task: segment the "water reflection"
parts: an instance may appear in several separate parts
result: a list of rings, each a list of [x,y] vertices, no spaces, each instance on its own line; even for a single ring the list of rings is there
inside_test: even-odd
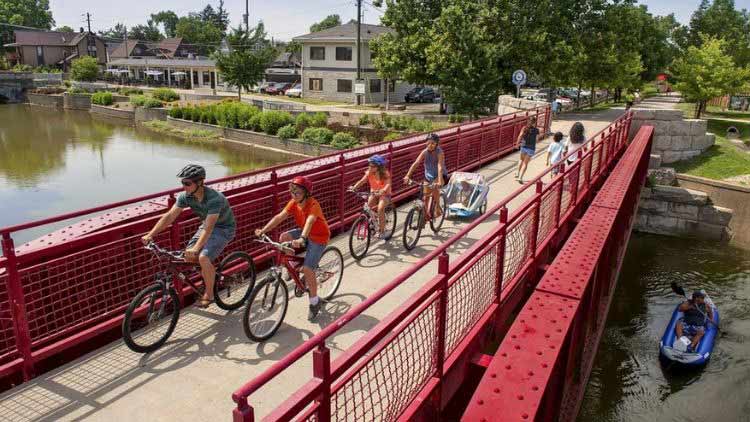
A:
[[[62,112],[57,110],[21,105],[1,105],[0,110],[0,227],[6,226],[176,187],[175,173],[188,162],[198,163],[206,167],[210,179],[273,165],[291,160],[285,155],[249,150],[243,147],[223,146],[213,142],[189,142],[121,124],[92,118],[88,112],[72,111]],[[51,231],[57,227],[48,226],[16,236],[17,243]]]
[[[748,420],[750,397],[750,349],[746,343],[750,332],[750,252],[708,242],[689,241],[657,236],[634,235],[631,239],[603,337],[578,421],[681,421],[706,420],[729,421]],[[660,363],[658,357],[658,342],[675,306],[680,300],[668,286],[673,280],[689,291],[704,287],[719,308],[722,316],[721,331],[710,362],[703,370],[684,371]]]

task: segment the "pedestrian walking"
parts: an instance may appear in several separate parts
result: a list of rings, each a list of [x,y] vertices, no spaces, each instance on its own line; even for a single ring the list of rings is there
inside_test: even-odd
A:
[[[523,184],[523,177],[527,169],[530,159],[534,156],[539,129],[536,127],[537,123],[537,118],[534,116],[530,116],[528,120],[527,124],[519,135],[517,143],[520,147],[520,154],[518,170],[517,169],[516,178],[519,183]]]
[[[586,151],[585,144],[585,128],[581,122],[575,122],[570,130],[568,139],[566,143],[564,155],[566,154],[570,154],[567,160],[568,164],[573,164],[577,159],[577,151],[582,148],[584,153]]]
[[[565,147],[565,142],[563,142],[563,133],[558,131],[554,134],[553,138],[553,142],[548,147],[546,163],[547,166],[552,165],[551,178],[553,179],[558,174],[560,170],[560,166],[559,164],[562,158]]]

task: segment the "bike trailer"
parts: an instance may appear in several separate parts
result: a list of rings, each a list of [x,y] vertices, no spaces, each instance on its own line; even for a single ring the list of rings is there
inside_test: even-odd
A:
[[[459,172],[454,172],[444,190],[446,196],[447,212],[447,217],[457,216],[458,217],[474,217],[482,214],[486,211],[489,186],[483,176],[477,173]]]

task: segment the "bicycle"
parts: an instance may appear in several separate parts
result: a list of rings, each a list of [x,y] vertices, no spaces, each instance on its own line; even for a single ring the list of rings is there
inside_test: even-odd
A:
[[[421,235],[422,230],[425,224],[428,220],[433,233],[437,234],[443,225],[446,213],[446,198],[445,193],[441,190],[439,197],[440,205],[442,212],[439,218],[433,218],[435,208],[431,194],[428,198],[428,202],[427,207],[422,199],[425,188],[436,188],[438,184],[434,183],[423,182],[419,184],[422,188],[417,198],[413,203],[411,208],[406,217],[403,230],[403,241],[404,247],[408,250],[412,250],[416,245]],[[408,180],[408,186],[416,182]],[[427,208],[429,212],[425,212]]]
[[[349,248],[352,256],[358,261],[366,255],[370,245],[371,239],[373,233],[380,233],[380,226],[378,212],[370,207],[368,202],[370,193],[364,192],[360,192],[350,189],[348,191],[365,200],[362,212],[355,221],[350,230],[349,243]],[[384,211],[385,217],[385,225],[382,238],[386,241],[391,239],[395,231],[397,217],[395,208],[392,202],[389,202]]]
[[[254,241],[265,244],[277,250],[267,276],[256,285],[247,302],[243,317],[243,326],[246,336],[250,339],[258,342],[262,342],[272,337],[280,327],[285,317],[287,311],[289,298],[287,285],[281,276],[285,268],[295,284],[294,293],[295,297],[302,297],[307,291],[304,278],[300,273],[304,258],[295,254],[290,242],[281,243],[272,241],[266,234],[262,238]],[[340,286],[343,275],[343,256],[339,249],[333,246],[328,246],[323,253],[318,267],[315,271],[319,289],[318,296],[323,300],[328,300],[334,295]]]
[[[148,353],[158,349],[170,337],[177,323],[181,306],[179,297],[174,287],[174,280],[179,279],[188,284],[201,297],[205,292],[205,288],[198,286],[193,279],[194,275],[199,272],[199,264],[185,261],[183,251],[170,251],[160,247],[151,241],[144,249],[152,251],[159,262],[165,269],[156,273],[156,282],[141,290],[128,306],[122,326],[123,338],[127,346],[136,353]],[[239,309],[250,294],[255,284],[255,269],[253,260],[247,253],[235,251],[225,257],[217,268],[213,290],[216,303],[221,309],[229,310]],[[161,334],[152,335],[154,330],[166,328]]]

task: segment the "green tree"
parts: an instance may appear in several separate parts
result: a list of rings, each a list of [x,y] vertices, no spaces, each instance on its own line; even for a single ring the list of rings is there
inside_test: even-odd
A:
[[[701,46],[706,35],[726,40],[727,46],[727,53],[731,55],[735,63],[740,66],[746,66],[750,64],[750,16],[746,10],[736,10],[734,0],[702,0],[701,4],[691,17],[688,44],[694,46]]]
[[[224,1],[220,0],[218,9],[214,9],[210,4],[206,6],[203,10],[195,15],[200,18],[203,22],[210,23],[219,28],[223,34],[226,30],[229,24],[228,13],[224,8]]]
[[[118,23],[113,27],[103,31],[99,31],[100,36],[119,40],[124,40],[126,36],[127,31],[127,27],[122,23]]]
[[[285,52],[301,54],[302,50],[302,45],[299,41],[295,41],[293,40],[286,44],[285,48]]]
[[[390,86],[392,82],[399,79],[399,73],[402,67],[402,63],[397,61],[398,57],[397,52],[387,50],[397,47],[396,43],[382,40],[382,38],[378,38],[370,41],[369,46],[370,50],[375,54],[374,63],[378,76],[384,80],[383,90],[385,88],[386,110],[389,110],[390,100]]]
[[[333,14],[329,15],[321,21],[310,26],[310,32],[318,32],[327,29],[335,27],[341,25],[341,20],[339,14]]]
[[[198,50],[205,54],[211,52],[218,46],[222,39],[223,35],[221,30],[211,23],[202,21],[199,17],[193,15],[185,17],[181,17],[177,23],[175,33],[177,37],[182,37],[184,42],[190,44],[199,44]]]
[[[96,58],[89,56],[85,56],[72,61],[71,67],[71,78],[76,81],[95,81],[99,73],[99,69]]]
[[[54,26],[55,22],[49,9],[49,0],[0,0],[0,23],[33,27],[37,28],[50,29]],[[0,25],[0,54],[3,50],[2,44],[13,42],[13,27],[4,25]]]
[[[75,30],[69,26],[65,25],[53,29],[55,30],[53,31],[64,32],[75,32]]]
[[[170,38],[175,37],[176,33],[176,26],[179,19],[175,12],[169,10],[161,11],[155,14],[150,15],[152,22],[156,25],[162,24],[163,26],[165,35]]]
[[[128,34],[128,38],[146,41],[155,42],[161,41],[164,37],[159,30],[158,26],[151,20],[149,20],[146,25],[139,25],[133,26],[130,30]]]
[[[217,51],[213,56],[216,62],[216,66],[226,82],[231,85],[236,86],[238,90],[238,97],[241,101],[241,92],[243,88],[247,91],[262,80],[266,69],[273,61],[278,53],[267,39],[267,34],[262,22],[248,33],[241,25],[227,37],[232,49],[228,52]]]
[[[747,87],[750,76],[750,69],[736,66],[732,58],[726,50],[727,42],[723,40],[708,36],[704,36],[701,41],[701,47],[690,46],[682,57],[678,58],[672,66],[672,73],[676,80],[675,89],[680,92],[687,101],[697,103],[695,118],[699,118],[708,100],[728,94],[735,93]]]

